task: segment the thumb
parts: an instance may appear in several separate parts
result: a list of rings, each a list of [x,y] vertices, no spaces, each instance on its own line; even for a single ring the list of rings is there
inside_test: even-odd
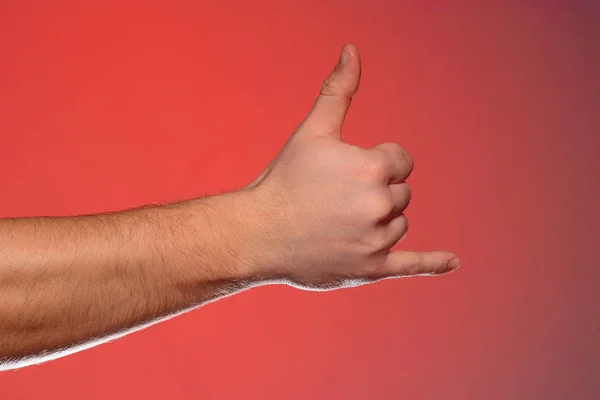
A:
[[[305,127],[311,132],[333,136],[341,139],[341,131],[344,120],[350,106],[351,100],[358,88],[359,84],[361,69],[360,56],[358,51],[355,46],[351,44],[346,44],[343,49],[338,64],[325,81],[322,86],[321,91],[312,109],[306,118],[304,122]]]
[[[384,269],[386,274],[394,276],[408,276],[423,275],[440,274],[452,271],[458,268],[460,261],[456,255],[450,252],[442,251],[423,252],[401,251],[393,251],[388,254]]]

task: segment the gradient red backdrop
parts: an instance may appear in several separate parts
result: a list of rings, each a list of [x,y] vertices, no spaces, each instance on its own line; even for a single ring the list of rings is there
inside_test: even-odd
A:
[[[256,288],[110,343],[49,363],[0,374],[0,399],[597,399],[600,394],[599,228],[600,168],[600,8],[597,2],[404,2],[391,0],[349,1],[137,1],[60,2],[1,1],[0,7],[0,216],[69,215],[116,210],[235,189],[252,181],[266,166],[310,108],[323,79],[333,67],[344,42],[355,43],[363,57],[363,80],[344,129],[344,141],[367,147],[389,140],[403,144],[415,157],[409,236],[397,248],[454,250],[462,257],[462,269],[444,277],[394,280],[358,288],[322,293],[305,292],[284,286]]]

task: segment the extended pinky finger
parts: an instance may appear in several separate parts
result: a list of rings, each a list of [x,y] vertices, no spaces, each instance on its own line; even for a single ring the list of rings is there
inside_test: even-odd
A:
[[[409,276],[422,275],[439,274],[452,271],[458,268],[460,262],[457,256],[453,253],[445,251],[417,252],[409,251],[394,251],[389,253],[386,260],[385,269],[386,274],[394,276]]]

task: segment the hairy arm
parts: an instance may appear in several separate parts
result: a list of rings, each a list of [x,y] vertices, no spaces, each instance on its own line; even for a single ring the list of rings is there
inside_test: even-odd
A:
[[[86,216],[0,219],[0,370],[28,365],[59,357],[126,334],[207,302],[248,287],[251,278],[247,263],[242,259],[239,245],[246,240],[242,234],[245,216],[238,200],[243,196],[243,192],[232,192],[177,204],[143,208],[117,213]]]

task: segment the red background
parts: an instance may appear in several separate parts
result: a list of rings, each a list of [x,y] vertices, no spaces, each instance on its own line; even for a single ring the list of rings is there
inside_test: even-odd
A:
[[[334,66],[343,43],[354,42],[363,56],[363,79],[345,126],[344,140],[365,147],[396,140],[413,153],[416,168],[410,179],[414,195],[408,214],[412,230],[399,248],[454,250],[462,257],[462,269],[444,277],[394,280],[358,288],[322,293],[305,292],[284,286],[259,287],[107,344],[38,366],[0,373],[1,399],[225,399],[591,399],[600,396],[600,331],[598,279],[600,136],[600,7],[594,2],[480,2],[320,1],[54,2],[14,0],[0,3],[0,216],[66,215],[117,210],[159,201],[170,201],[241,187],[260,174],[310,108],[323,79]]]

